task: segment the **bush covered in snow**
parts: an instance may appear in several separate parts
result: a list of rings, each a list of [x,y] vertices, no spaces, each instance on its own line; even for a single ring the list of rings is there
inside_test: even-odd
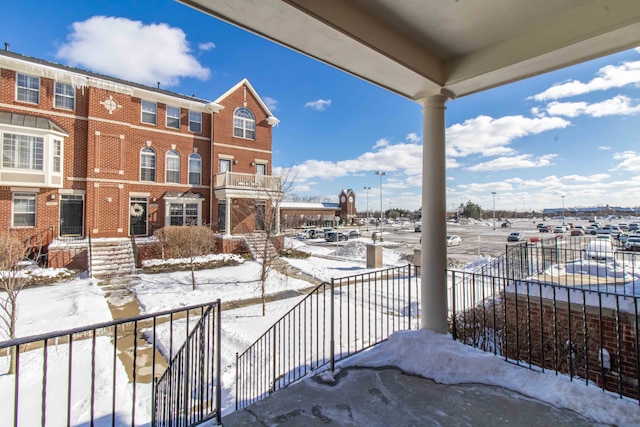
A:
[[[157,259],[145,260],[142,264],[143,270],[147,273],[156,273],[191,270],[190,260],[186,258],[174,258],[172,259]],[[245,261],[243,257],[233,254],[211,254],[194,258],[194,265],[196,270],[210,269],[241,264]]]
[[[279,253],[280,256],[288,258],[299,259],[304,259],[308,258],[312,255],[308,253],[297,249],[291,248],[283,248]]]

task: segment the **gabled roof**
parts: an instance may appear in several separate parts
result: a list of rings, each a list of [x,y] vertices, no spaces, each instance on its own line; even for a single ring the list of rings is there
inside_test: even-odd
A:
[[[272,126],[277,125],[280,121],[273,114],[269,108],[258,94],[250,83],[246,77],[239,82],[215,100],[212,102],[216,104],[221,104],[222,101],[235,91],[243,86],[246,86],[254,96],[261,107],[267,115],[267,122]]]
[[[4,111],[0,111],[0,124],[10,125],[45,130],[56,132],[65,136],[69,136],[68,132],[51,120],[47,118],[33,115],[28,115],[15,113]]]

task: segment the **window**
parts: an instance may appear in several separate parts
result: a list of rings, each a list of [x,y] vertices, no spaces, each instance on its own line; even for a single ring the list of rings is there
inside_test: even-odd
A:
[[[53,140],[53,154],[52,152],[53,163],[52,167],[54,172],[61,172],[61,141],[59,140]]]
[[[36,201],[36,194],[32,193],[13,193],[13,227],[35,227]]]
[[[37,104],[39,104],[39,97],[40,81],[39,77],[32,76],[21,74],[17,74],[17,100]]]
[[[166,106],[166,126],[169,127],[179,129],[180,127],[180,108],[176,107]]]
[[[170,203],[170,225],[180,226],[185,225],[198,225],[198,203]]]
[[[54,104],[56,108],[61,108],[65,109],[74,110],[75,108],[75,90],[73,86],[69,84],[57,82],[55,84],[55,97]]]
[[[219,162],[219,173],[231,172],[231,160],[227,159],[220,159]]]
[[[202,131],[202,114],[201,112],[189,111],[189,130],[192,132],[197,133],[201,133]]]
[[[141,151],[141,155],[140,164],[141,172],[140,179],[143,181],[155,181],[156,161],[156,153],[152,148],[148,147],[144,147]]]
[[[142,100],[142,113],[141,122],[149,124],[157,124],[157,104],[153,102],[147,101]]]
[[[256,163],[256,174],[259,175],[263,176],[266,175],[266,164],[262,164],[258,163],[257,165]]]
[[[252,112],[248,109],[243,107],[236,110],[234,114],[234,136],[249,139],[255,139],[255,118]]]
[[[201,175],[202,163],[200,155],[194,153],[189,156],[189,185],[201,185]]]
[[[4,133],[3,137],[2,164],[4,168],[28,169],[35,170],[43,170],[43,138],[25,135],[14,134],[8,133]]]
[[[180,183],[180,157],[178,152],[174,150],[170,150],[166,156],[166,183]]]

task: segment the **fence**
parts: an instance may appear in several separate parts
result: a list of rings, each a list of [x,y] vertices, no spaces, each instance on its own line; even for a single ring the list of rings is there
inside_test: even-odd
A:
[[[0,393],[5,411],[0,411],[0,426],[65,425],[132,425],[147,424],[180,426],[201,421],[212,416],[220,418],[220,301],[103,323],[81,328],[0,342],[0,364],[4,363],[13,373],[0,377]],[[171,370],[166,372],[167,360],[171,360]],[[155,379],[164,373],[163,377],[156,383]],[[155,401],[158,409],[154,411]]]
[[[320,284],[299,303],[281,318],[242,354],[236,356],[236,410],[266,397],[269,394],[288,385],[316,369],[328,365],[333,369],[335,362],[361,351],[387,339],[396,330],[410,329],[413,318],[417,322],[418,284],[412,271],[413,266],[404,266],[336,279]]]
[[[536,370],[548,370],[569,375],[572,379],[582,379],[586,384],[593,383],[606,390],[640,400],[640,388],[638,381],[640,369],[639,328],[638,314],[640,297],[592,289],[587,286],[569,286],[544,282],[453,271],[450,275],[451,285],[449,289],[452,312],[450,327],[454,339],[471,346],[502,356],[509,362]]]

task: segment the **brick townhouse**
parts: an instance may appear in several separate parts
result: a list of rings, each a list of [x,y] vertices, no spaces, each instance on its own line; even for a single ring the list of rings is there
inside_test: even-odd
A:
[[[213,102],[94,73],[6,51],[0,51],[0,130],[2,157],[0,168],[0,227],[27,235],[75,236],[108,237],[147,236],[165,225],[210,224],[215,231],[225,234],[237,234],[262,228],[272,192],[280,189],[280,179],[272,176],[272,129],[278,121],[245,78]]]

